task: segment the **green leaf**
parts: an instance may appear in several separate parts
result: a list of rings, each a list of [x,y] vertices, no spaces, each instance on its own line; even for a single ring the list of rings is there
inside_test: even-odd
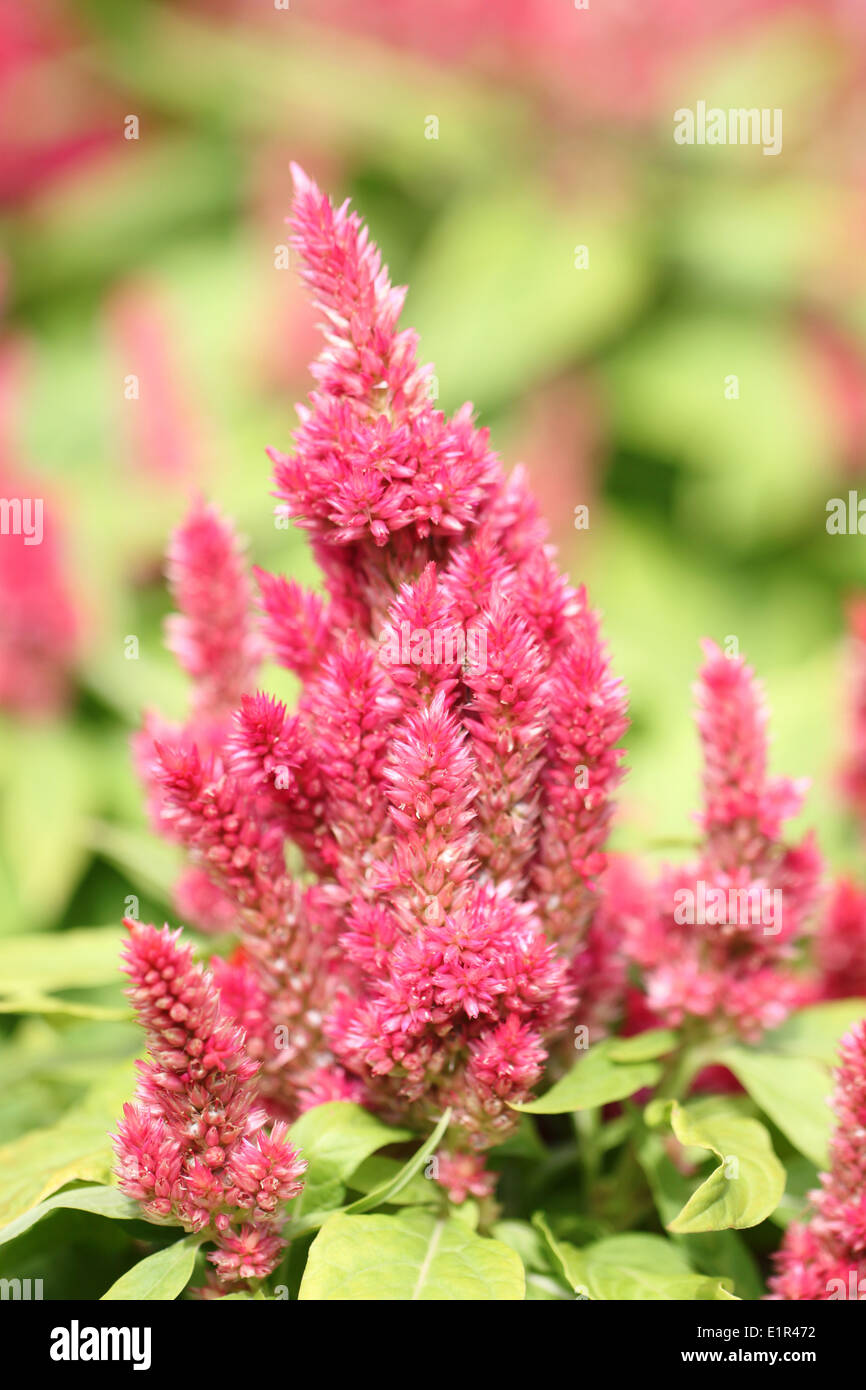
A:
[[[312,1243],[299,1294],[299,1300],[382,1301],[444,1301],[523,1300],[525,1290],[524,1269],[518,1254],[497,1240],[479,1236],[463,1222],[423,1210],[411,1209],[392,1215],[332,1215]]]
[[[535,1212],[532,1218],[532,1225],[541,1235],[550,1254],[556,1272],[570,1289],[585,1296],[590,1296],[580,1250],[572,1244],[555,1236],[545,1215],[541,1212]]]
[[[134,1073],[131,1062],[111,1069],[77,1106],[54,1125],[25,1134],[0,1149],[0,1223],[5,1226],[58,1190],[75,1180],[107,1184],[113,1163],[113,1154],[109,1131],[113,1126],[124,1100],[133,1093]]]
[[[376,1154],[365,1160],[352,1175],[347,1185],[353,1191],[368,1195],[393,1182],[402,1171],[405,1165],[396,1159]],[[398,1192],[392,1192],[388,1200],[390,1204],[413,1206],[421,1206],[431,1204],[440,1205],[441,1190],[420,1173],[414,1176],[409,1183]]]
[[[672,1030],[662,1029],[652,1029],[627,1038],[612,1038],[607,1044],[608,1055],[614,1062],[640,1062],[652,1060],[671,1052],[678,1044],[678,1034]]]
[[[7,998],[0,998],[0,1013],[49,1015],[57,1014],[86,1019],[117,1022],[130,1021],[134,1017],[128,1008],[116,1008],[62,999],[58,997],[38,994],[14,994]]]
[[[314,1107],[297,1120],[291,1130],[292,1142],[299,1147],[308,1164],[303,1192],[294,1205],[294,1219],[299,1222],[307,1214],[328,1211],[340,1205],[345,1194],[345,1184],[361,1163],[373,1153],[388,1145],[413,1138],[411,1130],[390,1128],[353,1102],[336,1101]]]
[[[562,1078],[542,1097],[511,1108],[534,1114],[556,1114],[597,1107],[630,1096],[642,1088],[656,1084],[661,1076],[662,1068],[656,1061],[628,1062],[619,1063],[612,1059],[610,1040],[606,1040],[593,1047],[575,1065],[567,1075]]]
[[[729,1280],[698,1274],[693,1271],[681,1249],[661,1236],[643,1233],[613,1235],[583,1248],[568,1247],[570,1275],[578,1291],[585,1285],[592,1299],[607,1301],[674,1301],[693,1300],[726,1301],[734,1298]]]
[[[537,1225],[522,1220],[504,1219],[492,1225],[491,1233],[494,1237],[516,1251],[520,1256],[527,1270],[546,1274],[551,1272],[553,1262],[544,1231]]]
[[[31,993],[38,996],[51,994],[59,990],[86,987],[120,981],[120,949],[124,933],[119,923],[111,926],[77,929],[59,932],[8,936],[0,938],[0,989],[4,994],[21,995]]]
[[[347,1213],[358,1214],[373,1210],[377,1207],[394,1201],[420,1171],[425,1164],[429,1156],[433,1154],[448,1128],[452,1112],[448,1108],[441,1118],[438,1124],[427,1140],[393,1177],[384,1181],[380,1186],[351,1204],[346,1209]]]
[[[694,1268],[706,1274],[714,1275],[721,1269],[734,1280],[734,1292],[741,1298],[753,1300],[762,1298],[765,1290],[757,1265],[744,1239],[735,1231],[731,1229],[684,1235],[672,1233],[674,1242],[685,1247],[688,1259]],[[660,1135],[646,1131],[640,1143],[637,1155],[651,1189],[660,1219],[665,1226],[674,1220],[691,1195],[691,1184],[674,1164],[666,1151]]]
[[[0,1245],[20,1235],[52,1211],[60,1208],[80,1210],[114,1219],[144,1219],[140,1204],[110,1186],[90,1186],[76,1189],[56,1195],[32,1208],[0,1230]]]
[[[670,1101],[670,1120],[674,1133],[682,1144],[709,1150],[719,1156],[721,1163],[689,1199],[677,1217],[667,1225],[669,1230],[682,1234],[732,1228],[741,1229],[757,1225],[773,1212],[781,1200],[785,1185],[785,1170],[773,1151],[769,1134],[759,1121],[739,1114],[715,1098],[685,1107]]]
[[[170,1301],[176,1299],[188,1283],[193,1271],[197,1249],[202,1241],[202,1235],[192,1235],[146,1257],[121,1276],[104,1294],[101,1301]]]
[[[14,742],[6,750],[2,798],[0,802],[0,859],[4,859],[12,896],[0,902],[0,929],[8,930],[9,925],[43,927],[60,914],[87,860],[87,851],[83,842],[83,828],[90,814],[95,793],[93,778],[89,775],[90,743],[67,725],[41,725],[35,730],[20,724]]]
[[[764,1035],[758,1050],[813,1059],[834,1067],[838,1062],[838,1049],[841,1038],[852,1026],[866,1016],[866,998],[852,998],[813,1005],[792,1014],[781,1027]]]
[[[718,1061],[732,1071],[755,1102],[786,1136],[797,1149],[820,1168],[828,1162],[828,1146],[834,1118],[828,1104],[833,1085],[829,1068],[811,1057],[777,1054],[735,1046],[718,1053]]]

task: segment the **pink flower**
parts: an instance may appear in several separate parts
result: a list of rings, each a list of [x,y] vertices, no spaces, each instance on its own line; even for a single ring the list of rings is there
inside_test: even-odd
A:
[[[196,717],[215,717],[233,710],[248,687],[258,663],[258,646],[251,624],[252,594],[235,534],[212,507],[198,503],[175,533],[168,551],[167,576],[180,613],[167,621],[168,644],[194,683]]]
[[[706,658],[697,687],[698,724],[704,755],[704,808],[699,820],[704,836],[696,863],[663,871],[646,897],[644,910],[632,913],[625,930],[631,956],[643,967],[649,1007],[660,1020],[675,1027],[692,1017],[714,1030],[734,1029],[749,1040],[778,1025],[803,998],[803,985],[791,967],[794,952],[805,931],[820,888],[821,861],[811,835],[792,847],[781,840],[782,822],[798,810],[805,784],[766,775],[767,717],[762,694],[749,667],[738,657],[727,658],[713,643],[704,643]]]
[[[841,789],[846,802],[863,827],[866,823],[866,598],[856,595],[847,606],[848,632],[849,704],[849,744],[840,774]]]
[[[115,1139],[119,1187],[140,1202],[149,1216],[178,1220],[188,1231],[206,1231],[219,1247],[211,1257],[223,1282],[262,1277],[272,1269],[284,1245],[279,1236],[285,1204],[300,1193],[305,1165],[289,1142],[285,1125],[275,1124],[269,1134],[255,1083],[259,1065],[247,1053],[243,1031],[224,1013],[213,978],[192,963],[191,950],[179,944],[178,934],[127,920],[130,937],[124,952],[130,984],[128,994],[147,1036],[148,1059],[139,1065],[139,1080],[135,1103],[126,1105]],[[247,1247],[256,1254],[242,1260],[233,1257]]]
[[[817,963],[820,977],[817,993],[821,999],[846,998],[866,994],[866,893],[849,879],[841,878],[834,885],[825,909],[815,942]]]
[[[774,1258],[777,1272],[769,1284],[775,1298],[803,1300],[861,1299],[866,1293],[866,1151],[862,1142],[866,1126],[866,1022],[861,1022],[842,1040],[832,1107],[837,1121],[830,1147],[829,1171],[821,1174],[821,1188],[811,1194],[810,1213],[805,1224],[797,1222],[787,1228],[781,1248]]]
[[[64,531],[58,497],[46,497],[43,484],[20,466],[14,441],[14,404],[20,394],[27,360],[19,342],[7,342],[0,350],[0,496],[3,500],[3,525],[0,534],[0,707],[21,718],[52,716],[63,710],[71,697],[72,669],[81,637],[81,621],[74,604],[64,544]]]
[[[515,1126],[509,1102],[527,1099],[576,1006],[573,979],[597,1017],[611,1017],[624,984],[620,933],[599,914],[604,847],[621,769],[617,744],[625,728],[624,693],[609,669],[595,614],[559,571],[522,472],[507,477],[467,405],[449,419],[432,406],[413,331],[397,327],[405,292],[394,288],[356,213],[335,208],[298,169],[291,238],[321,317],[325,341],[291,454],[273,453],[278,510],[308,530],[326,593],[308,594],[287,578],[256,571],[263,611],[262,634],[274,658],[301,677],[297,713],[252,685],[256,675],[245,578],[225,524],[199,511],[174,543],[173,581],[183,618],[173,626],[176,648],[200,691],[189,723],[176,732],[152,724],[141,758],[161,830],[186,847],[193,864],[235,908],[243,959],[214,969],[223,1004],[242,1023],[261,1070],[256,1083],[272,1114],[284,1116],[331,1097],[360,1099],[389,1119],[428,1128],[450,1107],[451,1191],[490,1190],[475,1157]],[[304,886],[287,872],[289,862],[305,873]],[[590,778],[576,787],[578,764]]]

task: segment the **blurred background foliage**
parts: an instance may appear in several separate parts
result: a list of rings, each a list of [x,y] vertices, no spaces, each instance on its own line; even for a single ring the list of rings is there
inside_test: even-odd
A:
[[[587,582],[631,698],[633,723],[616,845],[655,855],[678,854],[691,835],[698,767],[690,699],[701,637],[735,638],[766,683],[773,715],[775,769],[814,779],[805,814],[835,866],[856,866],[857,850],[833,786],[845,734],[843,598],[864,583],[863,538],[826,534],[826,501],[859,486],[866,461],[866,10],[828,0],[592,1],[588,10],[564,0],[452,0],[437,5],[311,0],[155,4],[148,0],[36,0],[0,8],[0,201],[4,318],[0,347],[0,472],[44,504],[76,632],[68,653],[33,618],[27,638],[63,679],[56,702],[10,698],[0,726],[0,1071],[0,1141],[55,1122],[96,1078],[115,1114],[137,1038],[123,1015],[115,954],[123,911],[169,921],[175,853],[149,834],[127,747],[144,707],[180,715],[186,692],[162,643],[164,541],[197,491],[235,517],[257,563],[314,581],[303,535],[274,528],[265,445],[287,448],[315,346],[312,316],[283,253],[293,157],[336,197],[353,197],[398,282],[410,284],[405,320],[418,328],[446,410],[470,398],[507,461],[527,463],[572,578]],[[783,109],[783,150],[676,145],[672,113],[701,99],[712,105]],[[76,1164],[94,1136],[63,1130]],[[0,616],[0,661],[19,660]],[[21,610],[13,573],[0,614]],[[293,695],[285,672],[270,672],[272,688]],[[589,529],[574,529],[576,507],[589,506]]]

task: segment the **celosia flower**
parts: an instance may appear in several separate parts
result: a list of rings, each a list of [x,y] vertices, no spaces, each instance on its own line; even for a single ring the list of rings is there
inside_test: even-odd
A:
[[[194,716],[198,719],[219,717],[233,711],[254,677],[259,654],[250,619],[251,591],[235,535],[212,507],[198,503],[175,534],[168,551],[167,576],[180,613],[167,621],[168,644],[195,685]]]
[[[256,1086],[258,1066],[246,1049],[243,1032],[224,1011],[213,979],[192,961],[190,948],[179,945],[178,934],[127,920],[130,936],[124,955],[131,988],[127,991],[146,1034],[148,1059],[140,1064],[135,1103],[127,1104],[115,1138],[118,1186],[140,1202],[148,1216],[179,1221],[188,1231],[205,1232],[218,1248],[209,1256],[223,1284],[264,1277],[275,1266],[284,1244],[279,1234],[287,1202],[300,1193],[305,1164],[288,1140],[286,1126],[278,1121],[268,1133]]]
[[[829,1170],[821,1175],[821,1188],[810,1195],[810,1213],[805,1223],[797,1222],[787,1228],[781,1248],[774,1257],[777,1272],[770,1282],[771,1294],[780,1299],[823,1301],[866,1297],[866,1151],[862,1139],[866,1128],[866,1022],[860,1022],[842,1041],[832,1107],[837,1121],[831,1141]]]
[[[508,1104],[527,1099],[576,1006],[572,978],[595,1019],[610,1015],[623,982],[619,936],[599,913],[600,880],[625,723],[623,691],[610,675],[595,615],[559,571],[522,473],[506,476],[467,405],[449,420],[432,404],[413,333],[396,325],[405,291],[394,289],[356,214],[333,207],[297,169],[292,239],[324,325],[326,343],[291,454],[274,453],[278,508],[307,529],[325,581],[325,597],[305,593],[291,580],[257,571],[265,642],[304,683],[296,714],[252,685],[255,652],[237,547],[211,515],[198,511],[174,541],[171,573],[183,620],[172,627],[174,644],[197,686],[192,720],[174,733],[151,721],[143,760],[160,829],[186,846],[196,871],[209,876],[221,895],[207,913],[233,903],[244,947],[241,960],[214,968],[224,1004],[243,1026],[262,1069],[256,1083],[272,1113],[283,1116],[327,1098],[355,1098],[393,1119],[428,1127],[451,1107],[443,1181],[454,1197],[490,1191],[477,1155],[516,1123]],[[305,877],[295,882],[287,872],[287,850]]]
[[[20,391],[24,358],[17,343],[6,343],[0,351],[0,494],[4,507],[3,528],[0,534],[0,707],[19,717],[47,716],[61,711],[70,698],[72,667],[81,634],[81,624],[74,605],[64,558],[56,499],[46,498],[42,484],[20,467],[13,439],[13,405]]]
[[[848,633],[849,702],[849,733],[846,753],[840,778],[843,796],[862,827],[866,827],[866,599],[859,596],[852,599],[847,607]]]
[[[791,848],[781,841],[782,822],[799,810],[805,783],[768,777],[766,767],[767,711],[751,670],[740,657],[727,657],[712,642],[704,645],[706,659],[697,685],[698,723],[704,757],[704,808],[699,820],[704,835],[699,858],[694,865],[665,870],[647,896],[647,908],[627,929],[632,955],[644,969],[649,1006],[657,1018],[676,1027],[691,1017],[716,1030],[733,1028],[749,1039],[780,1023],[802,997],[802,984],[790,967],[794,952],[817,896],[821,864],[811,836]]]
[[[815,991],[817,998],[830,999],[866,995],[866,892],[848,879],[842,878],[835,883],[829,897],[815,941],[815,954],[819,977]]]

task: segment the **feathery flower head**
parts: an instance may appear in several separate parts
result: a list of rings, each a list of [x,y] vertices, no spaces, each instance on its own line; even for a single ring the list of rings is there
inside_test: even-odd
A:
[[[516,1123],[508,1102],[527,1098],[576,1006],[574,980],[599,1017],[610,1018],[623,985],[621,935],[599,919],[604,853],[626,724],[624,692],[610,673],[596,615],[560,572],[521,469],[507,477],[467,405],[449,419],[433,407],[413,332],[397,326],[405,291],[394,288],[356,213],[333,206],[297,168],[290,236],[322,320],[325,343],[290,455],[272,451],[277,507],[309,532],[326,595],[307,594],[293,580],[256,571],[262,612],[261,634],[273,657],[303,681],[296,714],[254,686],[256,666],[246,584],[236,546],[217,518],[199,513],[173,545],[172,577],[182,617],[171,631],[198,689],[193,719],[180,731],[154,729],[144,763],[162,831],[185,846],[196,872],[208,875],[220,896],[205,908],[234,904],[243,957],[215,970],[223,1005],[240,1021],[260,1068],[254,1083],[272,1115],[283,1117],[333,1097],[359,1099],[386,1117],[427,1127],[451,1107],[445,1183],[454,1194],[490,1190],[477,1157]],[[199,559],[208,551],[219,575],[208,580]],[[253,1248],[236,1249],[240,1267],[253,1263]],[[301,862],[305,880],[293,880],[287,866]]]
[[[862,828],[866,825],[866,598],[858,594],[850,600],[847,606],[849,689],[849,710],[848,715],[849,743],[840,773],[841,790],[846,802]]]
[[[830,1145],[829,1171],[821,1174],[821,1188],[810,1195],[810,1214],[805,1223],[797,1222],[787,1228],[781,1248],[774,1258],[777,1272],[769,1283],[773,1296],[783,1299],[800,1300],[862,1299],[866,1291],[866,1149],[862,1140],[866,1129],[866,1021],[860,1021],[842,1041],[832,1106],[837,1121]]]
[[[236,534],[211,506],[198,501],[173,536],[167,555],[167,576],[179,613],[167,619],[168,645],[195,685],[195,713],[198,717],[219,715],[233,711],[253,676],[259,660],[258,645],[251,625],[252,595]]]
[[[826,999],[866,996],[866,891],[847,878],[841,878],[834,884],[829,896],[815,940],[816,960],[819,973],[818,997]]]
[[[789,966],[795,947],[805,930],[820,887],[821,861],[811,834],[792,847],[781,840],[783,821],[798,811],[806,783],[767,775],[767,714],[762,693],[751,670],[740,657],[726,657],[714,643],[705,642],[705,661],[696,687],[697,721],[704,757],[704,811],[698,819],[704,834],[696,863],[663,871],[647,898],[645,911],[631,918],[626,929],[630,952],[644,970],[649,1007],[661,1021],[677,1027],[687,1018],[701,1019],[712,1030],[734,1029],[749,1040],[780,1024],[802,998],[803,986]]]
[[[150,1216],[177,1220],[189,1231],[206,1231],[219,1247],[210,1257],[223,1283],[261,1277],[272,1269],[284,1245],[278,1234],[286,1203],[300,1192],[305,1164],[289,1142],[285,1125],[275,1124],[269,1133],[255,1082],[259,1064],[248,1054],[242,1029],[224,1012],[213,978],[193,963],[191,948],[179,944],[179,933],[126,920],[130,935],[124,953],[130,997],[147,1039],[147,1060],[139,1065],[139,1080],[135,1103],[126,1105],[115,1138],[118,1185],[139,1202]],[[250,1242],[259,1255],[234,1262],[232,1257]]]

